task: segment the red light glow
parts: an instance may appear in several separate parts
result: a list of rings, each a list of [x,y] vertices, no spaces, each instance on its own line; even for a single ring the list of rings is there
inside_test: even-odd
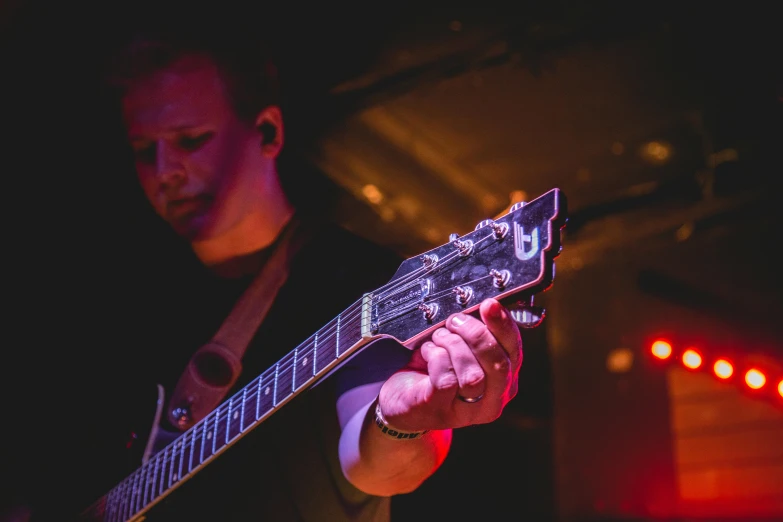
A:
[[[779,382],[778,387],[778,392],[782,399],[783,397],[783,379]]]
[[[733,367],[730,362],[724,359],[720,359],[715,362],[713,367],[715,375],[722,379],[727,379],[732,376],[734,371]]]
[[[692,369],[696,369],[700,367],[702,363],[702,358],[700,354],[694,350],[688,349],[683,353],[682,360],[683,364],[688,368]]]
[[[651,349],[652,354],[656,357],[660,359],[666,359],[671,356],[672,352],[672,348],[670,343],[666,341],[662,340],[657,340],[652,344]]]
[[[766,382],[766,378],[763,373],[756,369],[752,369],[747,371],[745,375],[745,381],[748,386],[753,389],[759,389],[763,387]]]

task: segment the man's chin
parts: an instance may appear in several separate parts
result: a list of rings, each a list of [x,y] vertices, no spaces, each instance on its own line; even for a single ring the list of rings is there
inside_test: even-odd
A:
[[[212,228],[208,220],[203,216],[189,216],[170,220],[169,223],[173,230],[182,238],[190,242],[205,240],[211,236],[210,232]]]

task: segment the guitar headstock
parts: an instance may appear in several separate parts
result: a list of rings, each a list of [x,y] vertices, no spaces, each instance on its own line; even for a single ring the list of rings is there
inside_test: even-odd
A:
[[[553,189],[527,203],[514,205],[509,213],[496,220],[485,220],[478,224],[475,230],[461,237],[452,235],[449,242],[403,262],[391,280],[371,295],[370,330],[373,335],[391,335],[411,348],[455,312],[474,312],[485,298],[493,297],[506,304],[528,298],[549,288],[553,282],[555,270],[554,261],[561,251],[561,231],[567,220],[566,199],[559,189]]]

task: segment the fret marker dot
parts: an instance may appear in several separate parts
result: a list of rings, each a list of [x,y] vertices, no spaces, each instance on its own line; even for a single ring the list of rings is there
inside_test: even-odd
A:
[[[265,390],[265,395],[269,395],[271,390],[270,391],[270,387],[267,387]]]
[[[209,431],[206,436],[207,439],[210,439],[212,435],[211,431],[210,433]]]
[[[172,480],[176,481],[177,479],[177,475],[176,473],[172,475]]]
[[[238,413],[236,410],[233,414],[233,419],[237,419],[238,417]]]
[[[306,357],[303,359],[302,366],[306,366],[308,362],[308,358]]]

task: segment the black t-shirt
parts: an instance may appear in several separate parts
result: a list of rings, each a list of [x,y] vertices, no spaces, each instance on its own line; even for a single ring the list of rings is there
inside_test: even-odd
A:
[[[63,439],[66,448],[43,467],[58,469],[52,477],[42,481],[33,504],[42,519],[85,507],[142,464],[135,459],[146,440],[155,409],[155,386],[160,383],[170,393],[194,350],[211,338],[253,276],[231,279],[220,277],[193,262],[171,277],[145,280],[134,286],[137,302],[118,308],[128,314],[111,350],[124,352],[123,356],[97,357],[91,385],[76,385],[80,393],[65,389],[64,396],[78,426]],[[338,425],[335,403],[337,395],[355,386],[385,379],[408,360],[410,352],[395,342],[382,341],[371,344],[325,381],[300,394],[186,482],[150,512],[150,521],[158,514],[165,520],[385,521],[389,516],[389,499],[369,496],[353,488],[343,477],[337,458]],[[367,292],[388,283],[401,260],[398,256],[331,224],[322,224],[292,262],[289,277],[243,358],[243,372],[234,389],[239,389],[276,363]]]

